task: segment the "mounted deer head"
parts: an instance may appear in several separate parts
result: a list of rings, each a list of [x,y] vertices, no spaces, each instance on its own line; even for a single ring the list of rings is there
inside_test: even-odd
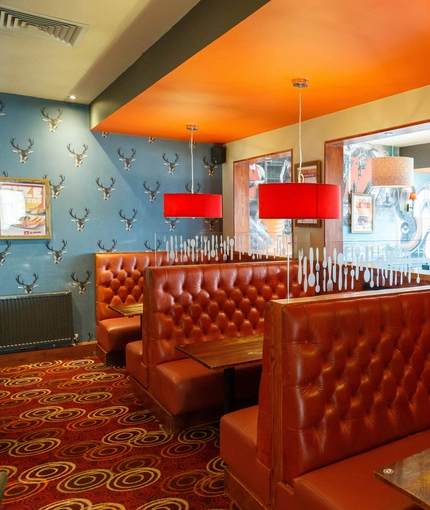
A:
[[[60,179],[61,179],[59,184],[55,185],[50,182],[50,184],[51,194],[53,199],[57,199],[60,193],[61,189],[62,189],[65,187],[61,184],[63,184],[65,180],[65,175],[64,177],[61,173],[60,175]]]
[[[175,170],[175,169],[178,165],[177,162],[179,159],[179,154],[177,153],[175,153],[175,157],[176,157],[175,161],[171,162],[167,159],[165,152],[162,156],[163,160],[165,161],[164,165],[168,166],[169,172],[169,174],[173,174]]]
[[[114,249],[117,243],[117,240],[113,239],[112,240],[112,247],[109,249],[105,248],[102,244],[102,242],[100,239],[97,243],[100,249],[100,252],[107,253],[113,252],[115,251]]]
[[[9,250],[11,244],[12,243],[8,240],[5,241],[6,245],[6,249],[4,251],[0,252],[0,266],[2,266],[7,258],[5,257],[11,253]]]
[[[197,189],[193,191],[192,190],[191,186],[188,182],[185,186],[186,190],[191,193],[191,192],[198,193],[201,188],[201,184],[199,183],[197,183]]]
[[[152,248],[147,240],[145,240],[144,245],[147,249],[149,251],[155,251],[159,250],[160,247],[162,243],[161,239],[157,239],[157,247],[154,249]]]
[[[60,118],[63,112],[60,108],[57,108],[58,114],[57,118],[52,118],[48,116],[45,112],[45,108],[42,107],[41,110],[40,110],[44,118],[42,120],[48,123],[49,131],[51,132],[55,132],[58,127],[58,124],[63,121]]]
[[[204,169],[205,167],[208,171],[208,174],[211,178],[214,174],[214,172],[217,167],[218,169],[218,165],[212,164],[210,164],[206,157],[206,155],[203,159],[204,165]]]
[[[110,179],[112,184],[108,187],[104,187],[101,182],[100,178],[96,178],[96,182],[99,187],[98,190],[102,191],[103,197],[104,200],[108,200],[110,198],[112,191],[116,189],[112,187],[116,181],[112,176]]]
[[[48,253],[53,255],[53,259],[55,264],[59,264],[61,262],[63,254],[66,253],[65,246],[66,248],[67,243],[68,242],[63,239],[62,240],[62,248],[59,250],[55,250],[52,245],[51,247],[48,240],[45,244],[48,250],[47,254]]]
[[[161,193],[157,190],[159,189],[161,185],[159,181],[156,181],[156,183],[157,187],[153,190],[152,190],[146,186],[146,181],[144,181],[143,184],[144,189],[146,190],[145,193],[149,195],[150,203],[152,203],[155,201],[157,194]]]
[[[166,218],[165,221],[165,223],[169,224],[170,233],[171,232],[173,232],[176,228],[177,224],[179,223],[179,219],[178,218],[174,219]]]
[[[130,231],[132,227],[134,222],[137,221],[135,218],[137,214],[137,210],[136,209],[132,209],[132,210],[134,214],[131,218],[126,218],[123,213],[123,209],[119,210],[119,214],[122,219],[120,221],[124,223],[125,223],[126,229],[126,231]]]
[[[34,141],[30,139],[28,139],[29,143],[29,145],[27,149],[22,149],[16,144],[15,143],[15,137],[10,140],[11,145],[15,148],[12,152],[18,153],[20,161],[20,163],[26,163],[30,154],[34,152],[35,151],[29,149],[34,145]]]
[[[69,156],[74,158],[75,165],[76,167],[80,167],[82,165],[84,158],[88,157],[86,153],[88,149],[88,145],[84,144],[83,145],[84,151],[80,154],[78,154],[71,149],[71,144],[67,144],[67,148],[70,153]]]
[[[71,273],[71,278],[73,281],[72,285],[77,286],[79,294],[84,294],[86,290],[88,285],[92,282],[89,281],[90,275],[91,277],[91,272],[87,270],[86,272],[87,276],[88,277],[84,280],[82,281],[78,280],[75,276],[75,272]]]
[[[82,231],[85,226],[85,222],[89,221],[88,217],[90,212],[90,209],[86,208],[84,208],[85,213],[86,213],[84,217],[80,218],[79,218],[73,213],[73,209],[72,207],[69,211],[70,216],[72,217],[72,221],[76,223],[78,231]]]
[[[210,219],[206,218],[205,221],[205,223],[209,225],[209,231],[212,232],[214,231],[215,227],[219,220],[217,219]]]
[[[35,273],[33,273],[34,280],[31,284],[27,284],[23,281],[20,279],[21,275],[17,275],[16,277],[16,281],[21,285],[17,287],[23,289],[25,294],[32,294],[34,290],[38,285],[36,283],[39,277],[39,275]]]
[[[133,147],[132,149],[132,153],[130,157],[125,157],[125,155],[121,152],[121,148],[117,149],[118,156],[120,156],[119,160],[124,162],[124,170],[129,171],[135,159],[132,158],[136,155],[136,151]]]

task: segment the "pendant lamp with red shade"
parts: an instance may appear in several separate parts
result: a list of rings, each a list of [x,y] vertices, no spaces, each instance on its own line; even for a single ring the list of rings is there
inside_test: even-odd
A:
[[[299,152],[298,183],[272,183],[259,185],[258,197],[259,219],[339,219],[341,214],[341,195],[340,186],[332,184],[312,183],[305,183],[302,171],[301,123],[301,90],[308,86],[308,79],[294,79],[291,84],[299,90]]]
[[[193,151],[194,147],[193,132],[198,129],[198,125],[186,125],[187,129],[191,131],[191,138],[189,143],[191,154],[191,191],[188,193],[166,193],[164,196],[164,216],[168,218],[188,217],[189,218],[222,218],[222,195],[216,194],[208,194],[198,193],[194,191],[194,170]]]

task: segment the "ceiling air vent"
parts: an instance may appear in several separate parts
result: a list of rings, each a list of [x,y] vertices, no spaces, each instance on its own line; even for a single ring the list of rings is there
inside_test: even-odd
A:
[[[56,18],[44,16],[32,12],[13,10],[8,7],[0,5],[0,33],[44,40],[50,42],[54,42],[72,47],[76,47],[81,41],[89,27],[85,25]]]

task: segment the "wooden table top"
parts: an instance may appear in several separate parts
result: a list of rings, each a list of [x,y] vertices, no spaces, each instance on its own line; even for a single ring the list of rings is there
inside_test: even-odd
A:
[[[374,474],[376,478],[397,490],[405,495],[422,508],[430,509],[430,448],[419,453],[392,464],[376,470]]]
[[[177,349],[210,369],[224,369],[251,362],[262,360],[263,334],[245,337],[227,338],[220,340],[216,340],[180,345],[176,346]]]
[[[112,305],[108,305],[108,307],[121,315],[125,317],[132,317],[143,314],[143,303],[134,303],[132,304]]]

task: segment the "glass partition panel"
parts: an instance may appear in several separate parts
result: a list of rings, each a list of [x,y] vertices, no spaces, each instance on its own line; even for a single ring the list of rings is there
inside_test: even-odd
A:
[[[230,237],[215,233],[211,234],[205,233],[197,234],[156,234],[155,245],[160,253],[163,252],[169,264],[192,264],[234,262],[254,262],[270,260],[282,260],[287,265],[293,264],[297,271],[294,277],[306,293],[309,288],[315,287],[315,294],[354,290],[361,288],[370,290],[375,289],[426,284],[430,279],[430,244],[425,246],[420,252],[411,252],[403,247],[398,240],[378,242],[374,240],[351,240],[343,243],[343,250],[329,249],[322,244],[310,244],[307,238],[293,238],[291,233],[278,235],[269,244],[253,233],[238,234]]]

